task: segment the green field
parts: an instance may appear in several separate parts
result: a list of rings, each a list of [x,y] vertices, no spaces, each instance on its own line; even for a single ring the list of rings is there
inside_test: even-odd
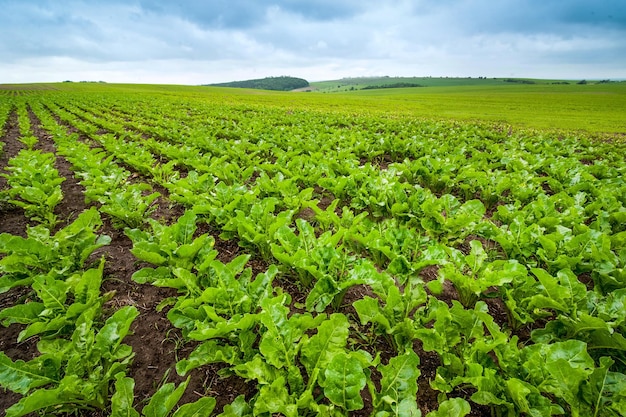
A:
[[[626,416],[626,149],[624,121],[626,83],[558,85],[551,84],[471,85],[322,93],[285,93],[224,88],[91,83],[0,86],[0,411],[7,416],[284,417]]]
[[[371,98],[385,102],[384,106],[395,111],[408,112],[420,117],[442,118],[464,120],[505,122],[514,126],[542,129],[582,130],[593,133],[626,133],[626,82],[576,84],[573,80],[567,85],[553,84],[564,81],[552,80],[531,80],[537,84],[526,84],[506,82],[502,79],[407,78],[401,80],[422,84],[425,88],[386,89],[355,91],[348,91],[353,87],[358,89],[366,85],[381,84],[381,79],[373,79],[367,83],[359,84],[363,80],[355,79],[337,89],[345,94]],[[312,85],[320,86],[320,92],[333,91],[334,81]]]
[[[311,86],[322,92],[327,92],[350,91],[361,89],[369,86],[382,86],[391,85],[399,83],[407,83],[419,85],[425,87],[456,87],[479,86],[497,86],[521,84],[551,84],[560,83],[575,84],[582,80],[558,80],[536,79],[502,78],[482,78],[438,77],[361,77],[357,78],[346,78],[342,79],[316,82],[310,82]]]
[[[581,130],[597,133],[605,132],[618,133],[626,133],[626,82],[611,84],[585,85],[516,85],[492,86],[439,87],[412,89],[405,89],[401,91],[377,90],[369,90],[356,93],[361,96],[388,100],[396,104],[389,104],[404,109],[410,108],[412,112],[429,117],[437,117],[464,120],[480,120],[504,122],[516,126],[543,129]]]

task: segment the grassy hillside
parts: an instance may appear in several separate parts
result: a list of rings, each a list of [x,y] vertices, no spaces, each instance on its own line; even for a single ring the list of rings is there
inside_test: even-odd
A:
[[[366,90],[341,94],[357,96],[363,99],[383,101],[391,108],[406,109],[422,116],[446,119],[495,121],[508,123],[517,126],[544,129],[585,130],[591,132],[603,132],[626,133],[626,82],[603,84],[581,84],[559,85],[546,84],[522,85],[472,85],[452,87],[433,87],[425,88]]]
[[[426,87],[492,86],[521,84],[526,85],[541,84],[564,83],[570,83],[574,84],[581,80],[546,80],[532,79],[510,78],[490,78],[482,77],[478,78],[438,77],[360,77],[356,78],[346,78],[338,80],[311,82],[311,86],[322,92],[329,92],[352,91],[374,86],[385,86],[404,83],[415,84]]]

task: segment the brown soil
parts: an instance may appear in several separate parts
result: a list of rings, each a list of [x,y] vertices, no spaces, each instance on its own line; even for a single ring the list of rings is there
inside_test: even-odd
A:
[[[61,177],[66,179],[61,185],[63,195],[63,199],[55,209],[55,213],[60,221],[55,231],[60,229],[73,222],[77,217],[81,213],[90,206],[85,203],[84,188],[79,182],[71,169],[71,164],[62,156],[56,153],[56,147],[50,134],[41,127],[39,119],[33,113],[29,108],[29,116],[33,133],[40,141],[33,147],[42,151],[56,154],[56,155],[55,166]]]
[[[2,138],[4,145],[0,155],[0,173],[6,174],[5,167],[7,167],[10,159],[16,156],[23,147],[23,144],[18,140],[20,136],[17,112],[14,110],[10,115],[2,132],[6,132]],[[7,203],[0,202],[0,233],[8,233],[19,236],[26,237],[26,231],[27,219],[25,218],[23,209],[19,208]],[[0,176],[0,191],[8,187],[6,178]]]
[[[434,390],[430,385],[430,381],[435,379],[437,368],[442,364],[439,355],[435,352],[430,352],[424,351],[421,341],[417,340],[414,343],[414,349],[420,358],[420,375],[418,378],[418,404],[420,407],[422,414],[424,415],[438,408],[438,391]]]

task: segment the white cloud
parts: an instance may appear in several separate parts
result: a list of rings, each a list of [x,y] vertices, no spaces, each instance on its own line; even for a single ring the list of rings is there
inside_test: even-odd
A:
[[[544,0],[539,4],[526,0],[505,0],[498,2],[483,0],[387,0],[313,0],[309,2],[278,0],[268,3],[251,0],[231,0],[168,2],[144,0],[133,3],[69,0],[65,2],[17,0],[4,0],[0,24],[0,38],[12,40],[0,43],[0,82],[58,81],[64,79],[100,79],[109,81],[201,84],[274,75],[292,75],[314,80],[347,76],[388,75],[508,76],[588,78],[616,78],[626,76],[626,13],[618,0],[599,3],[577,0],[567,3],[556,0]]]

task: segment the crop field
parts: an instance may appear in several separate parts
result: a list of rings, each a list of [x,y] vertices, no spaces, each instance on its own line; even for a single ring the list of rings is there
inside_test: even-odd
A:
[[[605,86],[556,86],[542,92],[522,91],[516,97],[478,92],[485,101],[475,106],[491,113],[439,114],[453,94],[429,93],[435,103],[430,111],[423,92],[366,91],[355,94],[277,93],[196,87],[69,84],[0,87],[0,415],[185,417],[189,416],[432,416],[626,416],[626,159],[624,89],[621,85],[604,93],[564,95],[565,88],[610,88]],[[534,112],[526,104],[542,93]],[[502,107],[505,120],[492,117]]]

